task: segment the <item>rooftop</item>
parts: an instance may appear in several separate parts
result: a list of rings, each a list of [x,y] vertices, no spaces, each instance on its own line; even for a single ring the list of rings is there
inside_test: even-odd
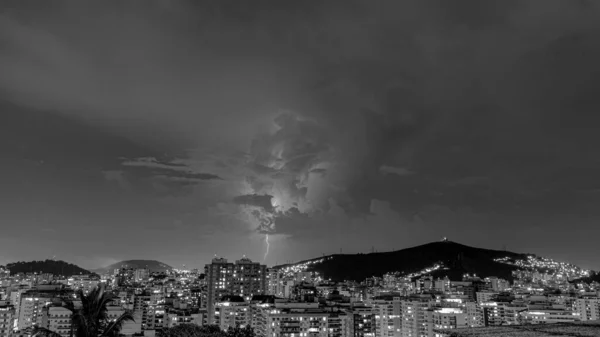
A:
[[[502,326],[449,330],[441,331],[448,337],[545,337],[568,336],[575,336],[579,337],[590,336],[600,336],[600,321],[587,321],[589,322],[566,323],[547,324]]]

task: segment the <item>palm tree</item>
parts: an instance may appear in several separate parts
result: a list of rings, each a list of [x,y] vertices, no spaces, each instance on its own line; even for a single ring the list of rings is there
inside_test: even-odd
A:
[[[76,305],[72,300],[65,301],[64,306],[72,312],[71,321],[71,337],[117,337],[124,324],[129,321],[134,321],[131,312],[126,311],[115,319],[109,319],[107,305],[111,303],[116,296],[114,294],[105,291],[105,285],[102,284],[86,294],[81,290],[77,290],[77,296],[81,302],[81,306]],[[60,335],[45,328],[36,328],[32,335],[34,336],[55,337],[59,337]]]

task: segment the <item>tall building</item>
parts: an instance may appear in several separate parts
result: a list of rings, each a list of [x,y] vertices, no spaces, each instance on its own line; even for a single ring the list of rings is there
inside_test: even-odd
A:
[[[208,313],[207,320],[208,324],[215,324],[215,303],[219,301],[222,297],[227,295],[240,296],[248,300],[255,295],[259,295],[266,294],[267,288],[267,273],[266,266],[253,262],[249,259],[245,257],[233,263],[228,263],[226,259],[222,258],[217,258],[213,259],[211,264],[205,266],[206,282],[206,308]]]
[[[402,333],[402,314],[401,316],[402,307],[400,298],[377,298],[367,303],[372,307],[375,318],[375,323],[374,327],[375,333],[375,337],[399,337]]]
[[[133,306],[133,314],[136,319],[140,318],[141,326],[141,330],[159,330],[163,328],[164,324],[165,312],[164,297],[162,293],[156,290],[151,293],[145,292],[135,296]]]
[[[375,337],[375,316],[372,308],[367,306],[353,306],[353,313],[354,317],[353,320],[354,324],[353,333],[353,337]]]
[[[267,293],[270,295],[279,296],[279,297],[283,296],[282,286],[283,286],[282,282],[281,273],[278,269],[269,269],[268,272],[268,289]]]
[[[49,330],[58,334],[61,336],[66,337],[70,336],[71,330],[71,317],[72,313],[69,309],[59,306],[51,306],[43,308],[42,319],[42,323],[41,325]]]
[[[353,326],[353,321],[354,315],[349,311],[343,310],[339,310],[334,311],[330,311],[327,319],[327,323],[328,337],[352,337],[354,333]]]
[[[11,305],[0,305],[0,337],[9,337],[13,329],[13,323],[15,315],[15,308]]]
[[[30,290],[25,292],[20,295],[20,302],[18,312],[16,316],[17,320],[16,327],[20,331],[37,326],[41,326],[43,317],[42,308],[50,304],[62,302],[61,296],[69,296],[69,292],[64,291],[60,285],[43,285],[45,286],[40,286],[34,290]]]
[[[458,308],[451,308],[444,307],[430,310],[428,313],[430,317],[428,319],[429,324],[432,325],[432,329],[459,329],[468,327],[468,316],[464,309]]]
[[[244,327],[248,325],[251,325],[252,319],[250,304],[238,296],[225,297],[225,300],[215,304],[218,319],[214,323],[218,324],[222,330],[227,331],[230,327],[234,328],[237,326]]]
[[[264,329],[258,328],[257,337],[267,337],[271,336],[278,337],[292,337],[299,336],[322,337],[329,337],[328,322],[329,313],[319,309],[317,303],[303,304],[298,303],[291,308],[280,307],[277,305],[272,309],[267,309]]]
[[[29,290],[29,286],[21,286],[23,285],[19,286],[15,289],[11,289],[9,298],[10,304],[12,304],[14,308],[14,327],[17,327],[19,314],[20,314],[21,298],[23,294]]]
[[[42,326],[43,316],[42,308],[52,304],[58,304],[62,303],[64,297],[73,296],[72,292],[64,290],[61,286],[53,285],[48,285],[46,286],[41,286],[36,289],[25,292],[21,296],[17,322],[16,327],[21,331],[38,326]]]
[[[20,307],[19,311],[18,322],[17,326],[18,330],[24,330],[36,326],[41,325],[42,319],[42,309],[51,299],[47,297],[42,297],[32,292],[27,293],[22,295]]]
[[[600,320],[600,298],[596,297],[584,297],[576,299],[575,307],[577,312],[579,316],[582,321],[595,320]]]
[[[427,312],[430,306],[431,296],[415,296],[401,301],[402,309],[401,308],[402,318],[402,324],[401,328],[402,332],[401,336],[406,337],[428,337],[430,334],[430,327],[427,321],[428,317]]]

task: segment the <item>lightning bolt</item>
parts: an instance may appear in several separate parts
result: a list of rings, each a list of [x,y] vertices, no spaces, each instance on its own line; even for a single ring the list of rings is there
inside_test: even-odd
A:
[[[267,233],[265,236],[266,249],[264,257],[263,262],[267,260],[266,259],[269,253],[270,245],[269,240],[269,236]]]

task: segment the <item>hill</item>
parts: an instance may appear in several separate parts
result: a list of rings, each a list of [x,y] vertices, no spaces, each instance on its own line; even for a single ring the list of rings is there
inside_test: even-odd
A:
[[[76,265],[59,260],[46,260],[44,261],[38,261],[22,262],[10,263],[5,266],[10,271],[11,275],[19,273],[49,273],[62,276],[69,276],[83,274],[90,274],[90,271],[83,269]]]
[[[110,265],[106,267],[95,270],[94,271],[100,274],[112,271],[115,269],[126,268],[138,269],[147,268],[152,272],[163,272],[174,269],[171,266],[155,260],[126,260]]]
[[[576,279],[570,281],[570,283],[576,284],[579,283],[585,283],[589,284],[595,282],[596,282],[600,283],[600,274],[599,272],[591,271],[589,276]]]
[[[337,281],[350,280],[361,281],[369,277],[376,276],[380,277],[385,274],[394,272],[414,278],[427,274],[436,277],[446,276],[454,280],[460,280],[464,274],[475,274],[481,277],[495,276],[509,280],[513,280],[512,271],[523,269],[518,261],[528,261],[528,257],[533,255],[471,247],[450,241],[440,241],[396,251],[365,254],[338,254],[299,262],[295,264],[278,266],[274,268],[286,270],[302,270],[319,272],[326,279]]]

